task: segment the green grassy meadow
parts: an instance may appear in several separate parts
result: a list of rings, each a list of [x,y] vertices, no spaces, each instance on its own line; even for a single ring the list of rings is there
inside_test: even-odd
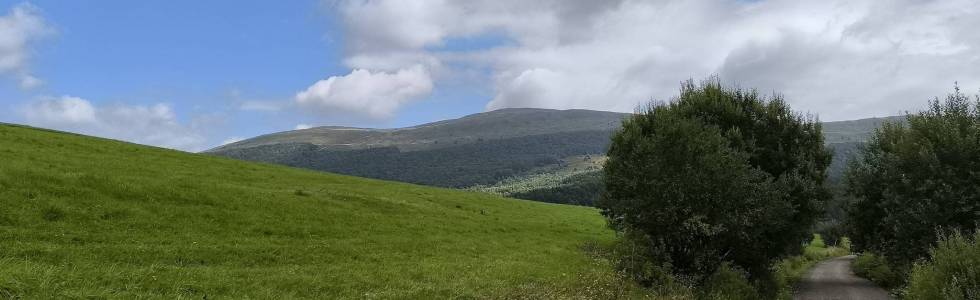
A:
[[[161,149],[101,139],[11,125],[0,125],[0,298],[183,298],[187,299],[308,298],[492,298],[514,294],[530,286],[562,290],[582,285],[582,278],[609,278],[614,276],[608,264],[587,255],[582,246],[611,244],[616,238],[596,209],[509,199],[484,194],[351,177]]]

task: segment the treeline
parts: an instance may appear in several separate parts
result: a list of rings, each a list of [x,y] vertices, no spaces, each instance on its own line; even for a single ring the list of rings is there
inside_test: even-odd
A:
[[[468,188],[470,190],[491,193],[514,198],[554,203],[588,206],[593,206],[600,196],[603,187],[601,179],[602,174],[599,168],[590,168],[581,170],[548,170],[544,172],[528,174],[507,179],[494,185],[480,185]]]
[[[510,194],[509,196],[515,198],[532,200],[553,203],[557,203],[589,206],[593,206],[600,196],[603,187],[601,179],[602,173],[597,171],[576,174],[562,180],[557,186],[545,187]]]
[[[343,151],[325,149],[312,144],[281,144],[223,151],[219,155],[240,159],[275,163],[298,167],[357,176],[437,186],[459,188],[481,185],[490,185],[544,166],[559,164],[562,158],[577,155],[603,153],[608,145],[611,131],[581,131],[528,136],[516,138],[485,140],[430,150],[416,151],[401,151],[394,147],[389,147]],[[557,196],[546,196],[553,200],[558,200]]]
[[[980,159],[980,96],[965,96],[958,89],[944,100],[934,99],[926,111],[910,114],[905,122],[887,122],[874,133],[867,144],[840,143],[825,147],[820,122],[792,111],[780,96],[764,97],[754,91],[722,86],[716,77],[699,84],[685,82],[678,97],[667,103],[652,103],[624,122],[622,129],[614,134],[602,178],[605,189],[597,204],[612,226],[624,239],[613,251],[617,269],[640,284],[658,290],[692,287],[697,298],[751,299],[785,297],[788,279],[775,272],[797,264],[787,264],[785,258],[799,253],[813,231],[822,232],[834,242],[864,253],[855,262],[856,272],[913,299],[980,299]],[[832,163],[831,156],[838,156],[838,162]],[[846,164],[842,158],[854,158]]]
[[[887,286],[894,287],[900,294],[913,299],[980,299],[980,248],[977,231],[980,220],[980,96],[967,96],[957,89],[945,98],[931,101],[927,110],[907,115],[905,123],[886,123],[876,131],[857,159],[850,164],[845,175],[845,194],[851,198],[845,205],[847,216],[843,231],[851,237],[857,250],[864,252],[856,264],[857,272]]]

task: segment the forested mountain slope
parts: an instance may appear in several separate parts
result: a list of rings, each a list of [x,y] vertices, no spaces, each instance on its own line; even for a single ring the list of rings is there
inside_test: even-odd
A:
[[[245,160],[268,162],[343,174],[453,188],[469,188],[485,191],[507,191],[499,194],[541,201],[590,205],[598,196],[598,170],[585,171],[562,168],[585,155],[603,156],[609,143],[609,138],[628,114],[585,110],[505,109],[400,129],[377,129],[321,127],[265,135],[212,149],[208,153]],[[832,180],[839,177],[847,159],[860,147],[874,129],[885,121],[901,121],[900,116],[824,123],[826,143],[836,154],[831,170]]]

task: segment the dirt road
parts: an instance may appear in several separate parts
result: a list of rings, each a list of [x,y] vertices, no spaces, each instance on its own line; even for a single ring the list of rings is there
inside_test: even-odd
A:
[[[804,276],[797,286],[796,293],[793,299],[804,300],[838,300],[855,299],[878,300],[892,299],[888,292],[869,281],[854,275],[850,267],[855,257],[851,255],[820,262]]]

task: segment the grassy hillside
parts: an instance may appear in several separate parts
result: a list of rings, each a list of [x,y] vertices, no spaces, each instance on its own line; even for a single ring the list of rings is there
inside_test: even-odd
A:
[[[0,297],[53,298],[248,298],[434,298],[512,295],[533,286],[564,291],[582,286],[581,278],[610,278],[609,267],[587,256],[582,245],[611,243],[614,236],[595,209],[501,198],[489,195],[351,177],[172,151],[75,135],[0,124]]]

